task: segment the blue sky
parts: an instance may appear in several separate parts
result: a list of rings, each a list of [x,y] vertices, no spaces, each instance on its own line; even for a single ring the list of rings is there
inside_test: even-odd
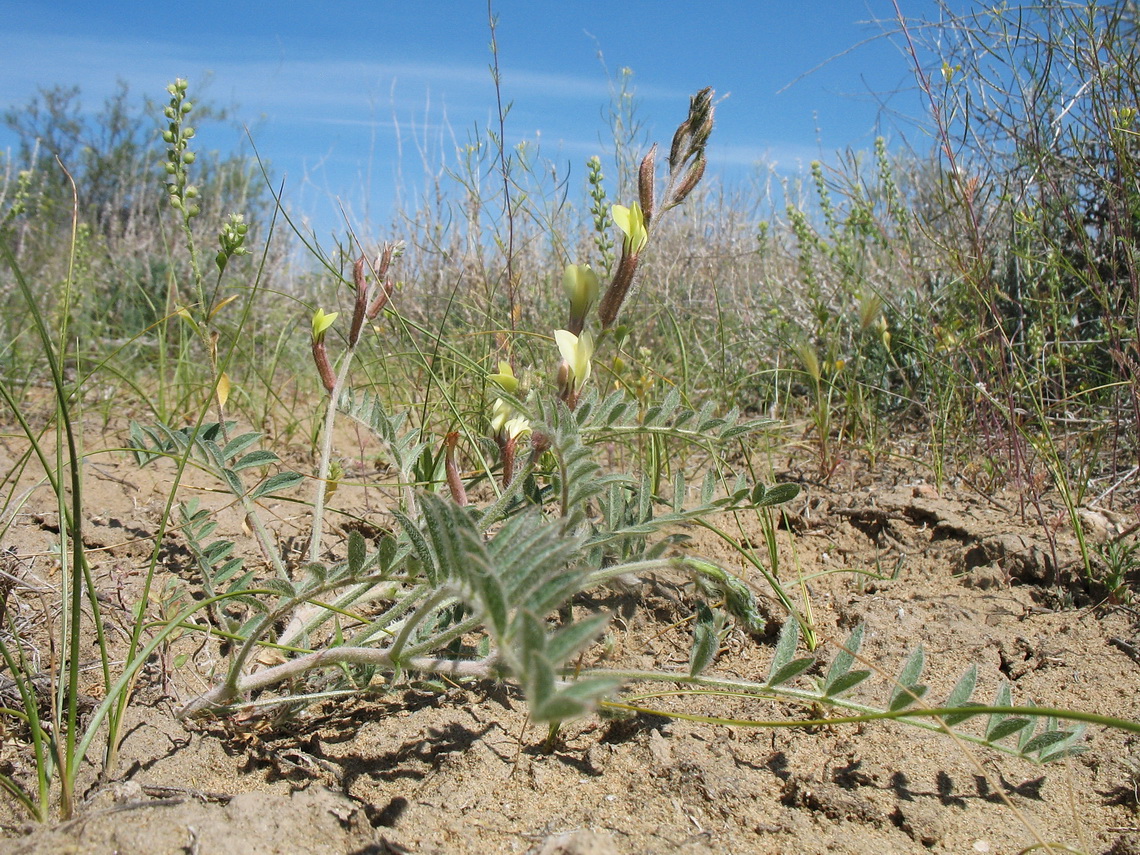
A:
[[[234,105],[298,211],[326,234],[337,226],[337,205],[349,211],[353,225],[387,222],[394,201],[423,187],[424,155],[433,169],[495,115],[486,3],[481,0],[373,2],[159,2],[128,0],[112,3],[0,0],[0,108],[22,106],[43,86],[78,84],[91,110],[124,79],[135,94],[163,99],[165,85],[177,76],[189,78],[192,92],[220,105]],[[587,156],[604,153],[611,82],[623,67],[632,68],[643,121],[653,138],[667,144],[694,91],[711,85],[723,99],[710,151],[710,172],[733,182],[773,166],[785,175],[845,148],[869,148],[876,135],[925,149],[922,132],[900,117],[921,116],[922,107],[897,37],[886,36],[895,12],[890,0],[707,0],[703,2],[599,2],[494,0],[503,94],[513,105],[507,121],[507,142],[540,139],[542,152],[573,170],[572,187],[581,186]],[[242,144],[240,129],[213,126],[198,144],[226,151]],[[933,0],[898,0],[905,15],[919,17],[935,13]],[[0,129],[0,149],[15,142],[6,129]]]

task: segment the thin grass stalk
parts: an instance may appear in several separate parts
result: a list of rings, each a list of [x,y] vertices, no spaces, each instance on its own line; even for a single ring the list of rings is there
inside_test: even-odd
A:
[[[22,274],[7,242],[3,242],[3,250],[20,292],[26,303],[49,368],[56,407],[56,461],[54,470],[59,476],[67,469],[67,483],[52,479],[60,518],[61,576],[64,582],[61,628],[65,657],[59,664],[66,672],[66,688],[62,694],[58,690],[64,675],[52,680],[55,732],[64,731],[63,741],[56,753],[60,765],[61,815],[69,819],[74,809],[74,783],[81,758],[75,756],[75,743],[78,726],[78,688],[82,634],[82,608],[85,583],[90,581],[82,537],[82,494],[81,453],[70,415],[70,396],[64,380],[60,359],[67,346],[67,324],[70,302],[71,272],[65,280],[63,307],[60,324],[59,353],[27,281]],[[73,270],[75,242],[78,226],[78,200],[73,182],[73,227],[68,270]],[[89,588],[94,619],[99,623],[99,609],[93,588]],[[101,632],[99,638],[102,662],[105,670],[108,656]]]

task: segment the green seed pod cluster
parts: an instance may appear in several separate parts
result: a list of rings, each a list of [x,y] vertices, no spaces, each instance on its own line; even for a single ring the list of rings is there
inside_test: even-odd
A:
[[[193,108],[193,104],[186,97],[188,82],[180,77],[166,88],[171,97],[169,104],[164,109],[164,115],[169,124],[162,135],[163,141],[169,146],[164,169],[167,177],[166,186],[171,206],[180,211],[189,219],[200,214],[200,206],[195,201],[198,196],[198,189],[189,182],[187,167],[195,161],[195,153],[187,149],[189,141],[195,134],[194,128],[183,122]]]
[[[250,250],[243,245],[249,228],[242,214],[233,213],[223,225],[219,237],[220,248],[215,260],[220,272],[224,271],[227,264],[231,258],[249,254]]]

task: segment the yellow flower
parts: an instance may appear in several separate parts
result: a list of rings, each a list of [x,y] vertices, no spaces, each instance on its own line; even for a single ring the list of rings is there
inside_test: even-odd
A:
[[[570,309],[571,317],[580,321],[584,319],[591,306],[598,296],[600,284],[596,273],[587,265],[570,264],[565,269],[563,279],[564,292],[570,301]]]
[[[490,423],[492,434],[512,439],[517,438],[532,431],[530,422],[525,418],[516,414],[512,407],[500,397],[493,402]]]
[[[531,426],[528,420],[520,416],[516,416],[506,421],[503,427],[503,431],[507,438],[512,439],[517,439],[527,434],[531,433]]]
[[[496,398],[493,403],[491,411],[490,424],[492,432],[497,434],[501,432],[507,421],[512,418],[513,410],[511,406],[501,398]]]
[[[625,235],[624,246],[627,255],[635,255],[641,251],[649,240],[643,212],[639,203],[635,202],[629,207],[614,204],[611,209],[613,220]]]
[[[494,374],[489,374],[488,378],[509,394],[514,395],[517,391],[519,383],[509,362],[502,360],[498,362],[498,373]]]
[[[312,331],[314,339],[323,339],[325,333],[331,326],[338,316],[338,312],[326,313],[319,307],[314,314],[312,320]]]
[[[591,361],[594,350],[594,344],[593,339],[589,332],[583,332],[579,337],[566,330],[556,330],[554,335],[564,362],[568,367],[570,373],[572,386],[576,390],[580,390],[589,378],[591,371]]]

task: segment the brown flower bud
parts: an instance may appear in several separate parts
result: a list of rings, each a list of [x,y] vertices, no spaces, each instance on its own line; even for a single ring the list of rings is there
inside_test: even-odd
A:
[[[464,484],[460,475],[455,458],[455,451],[459,436],[458,432],[449,432],[444,438],[445,458],[445,468],[447,481],[453,500],[461,507],[467,506],[468,500]]]
[[[712,103],[713,89],[706,87],[691,97],[689,114],[685,121],[679,126],[674,136],[669,159],[670,173],[675,173],[688,160],[702,155],[713,127],[715,109]]]
[[[649,152],[642,160],[639,171],[639,201],[643,212],[644,222],[648,227],[654,212],[655,168],[655,159],[658,146],[655,142]]]
[[[569,364],[565,362],[560,363],[557,375],[558,393],[560,399],[573,411],[576,407],[580,392],[575,386]]]
[[[357,294],[366,291],[367,286],[365,270],[366,258],[362,255],[354,262],[353,275],[354,286]]]
[[[531,441],[532,453],[536,458],[544,453],[552,447],[552,440],[547,434],[537,431],[533,431],[531,435]]]
[[[691,99],[690,112],[690,120],[693,137],[691,147],[692,152],[696,154],[702,153],[713,128],[715,108],[712,103],[713,91],[709,86],[700,91]]]
[[[323,384],[327,391],[331,394],[335,388],[336,380],[327,352],[323,338],[313,337],[312,342],[312,352],[316,366]]]
[[[687,118],[678,128],[674,135],[668,160],[669,169],[671,173],[675,171],[683,160],[684,155],[687,151],[689,138],[691,134],[691,127],[690,122]]]
[[[515,456],[517,445],[517,437],[509,436],[503,436],[498,439],[500,450],[502,465],[502,473],[501,477],[504,488],[510,486],[514,476]]]
[[[354,309],[348,339],[349,348],[355,347],[359,339],[367,309],[368,288],[365,270],[365,259],[363,255],[354,262],[353,276],[355,291]]]
[[[389,300],[394,288],[394,284],[391,279],[386,279],[382,287],[378,288],[379,292],[369,308],[367,312],[367,318],[371,320],[375,319],[382,310]]]
[[[380,254],[377,259],[374,271],[378,281],[384,280],[387,275],[391,262],[393,256],[394,248],[393,244],[385,244]]]
[[[684,179],[678,186],[673,194],[669,207],[680,204],[691,192],[702,178],[706,167],[706,160],[703,153],[698,155],[697,159],[689,169]]]

